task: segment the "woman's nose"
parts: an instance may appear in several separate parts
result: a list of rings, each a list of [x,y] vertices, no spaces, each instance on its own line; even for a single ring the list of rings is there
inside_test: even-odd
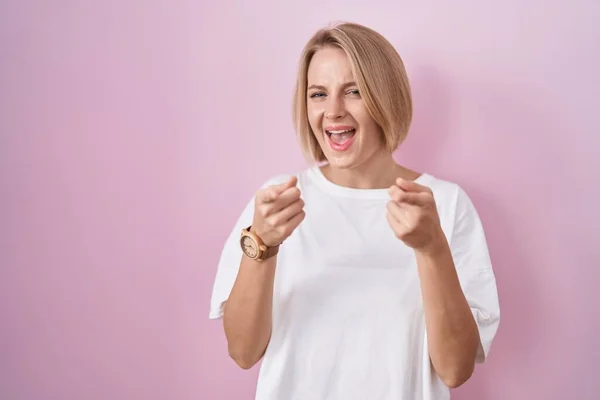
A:
[[[326,111],[325,116],[327,119],[334,120],[338,119],[344,116],[345,110],[344,112],[344,107],[341,101],[339,100],[332,99],[329,103],[327,108]]]

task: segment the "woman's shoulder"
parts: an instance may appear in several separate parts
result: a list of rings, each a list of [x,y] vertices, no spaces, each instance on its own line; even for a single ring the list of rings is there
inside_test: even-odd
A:
[[[457,214],[462,215],[466,213],[477,214],[475,207],[470,195],[459,182],[438,177],[432,174],[423,174],[421,178],[423,182],[422,184],[429,187],[432,191],[438,208],[445,211],[454,216]]]
[[[430,188],[436,195],[440,195],[452,197],[456,195],[458,191],[463,190],[458,183],[454,181],[446,179],[430,173],[424,172],[416,180],[416,182],[422,185]]]

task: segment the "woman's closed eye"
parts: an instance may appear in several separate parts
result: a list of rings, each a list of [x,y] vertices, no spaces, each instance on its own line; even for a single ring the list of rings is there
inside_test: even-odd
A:
[[[309,95],[310,98],[315,98],[324,97],[327,95],[323,92],[315,92]],[[360,96],[360,93],[358,89],[353,89],[345,92],[346,95],[359,96]]]

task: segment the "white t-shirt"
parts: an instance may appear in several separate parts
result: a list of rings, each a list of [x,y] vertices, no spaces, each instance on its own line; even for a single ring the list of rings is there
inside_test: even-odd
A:
[[[414,251],[395,237],[386,219],[386,205],[390,198],[387,189],[354,189],[333,184],[316,165],[297,175],[306,213],[305,219],[281,247],[278,255],[273,298],[272,335],[261,365],[256,394],[256,400],[441,400],[450,398],[449,391],[430,364],[419,278]],[[477,357],[478,364],[485,360],[499,324],[499,306],[496,284],[480,219],[467,194],[456,184],[423,173],[416,182],[433,189],[443,230],[450,244],[461,285],[479,328],[481,344]],[[224,246],[218,266],[210,307],[210,319],[220,318],[237,274],[242,255],[239,240],[241,229],[250,225],[253,217],[253,199],[243,211]],[[266,182],[263,187],[284,182],[290,176],[279,176]]]

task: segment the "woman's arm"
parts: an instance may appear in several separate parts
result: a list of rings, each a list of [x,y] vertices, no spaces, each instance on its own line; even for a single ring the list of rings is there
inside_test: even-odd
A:
[[[468,380],[473,372],[480,339],[477,325],[461,288],[450,247],[441,227],[433,192],[430,188],[399,178],[390,189],[391,200],[388,204],[388,221],[396,236],[415,251],[423,301],[430,358],[436,371],[446,385],[452,388],[458,387]]]
[[[224,327],[230,355],[241,368],[248,369],[257,363],[263,355],[270,339],[272,323],[272,312],[273,292],[277,255],[272,256],[262,261],[257,261],[243,255],[237,276],[224,308]],[[251,231],[260,238],[266,246],[274,246],[283,242],[287,239],[303,220],[305,216],[303,209],[304,205],[300,191],[297,187],[297,178],[293,176],[282,184],[270,186],[258,192],[255,199],[255,211]]]
[[[461,288],[449,246],[445,239],[441,239],[439,247],[434,251],[424,252],[416,251],[417,262],[423,301],[430,357],[435,370],[448,387],[455,388],[466,382],[474,372],[475,360],[480,340],[477,325]]]
[[[264,353],[270,338],[272,322],[272,305],[274,280],[277,255],[263,261],[256,261],[243,256],[238,274],[229,298],[225,305],[224,312],[224,328],[228,343],[229,356],[242,368],[249,369],[260,360]]]

